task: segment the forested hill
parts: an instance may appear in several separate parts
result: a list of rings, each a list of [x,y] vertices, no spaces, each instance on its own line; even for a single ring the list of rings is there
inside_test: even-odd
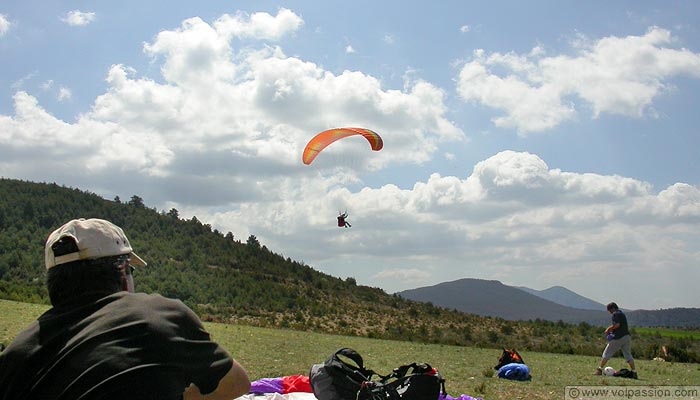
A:
[[[525,350],[597,355],[604,344],[600,328],[584,323],[577,325],[546,321],[514,322],[499,318],[483,317],[407,300],[377,288],[357,285],[352,277],[344,280],[316,271],[308,266],[275,253],[260,243],[254,235],[242,240],[229,233],[220,232],[195,217],[187,220],[180,218],[176,209],[160,211],[147,207],[139,196],[135,195],[125,201],[118,199],[108,200],[91,193],[54,184],[35,183],[1,178],[0,183],[0,298],[26,302],[49,303],[45,287],[44,246],[48,234],[72,218],[101,218],[110,220],[124,229],[136,252],[150,264],[135,273],[136,291],[159,294],[183,300],[205,320],[380,338],[498,348],[506,346]],[[698,347],[680,342],[669,346],[678,351],[677,361],[700,360]],[[644,342],[637,339],[638,357],[654,357],[661,351],[658,341]]]
[[[274,253],[260,243],[254,234],[242,241],[231,233],[220,232],[194,217],[186,220],[180,218],[177,210],[159,211],[147,207],[139,196],[134,195],[126,201],[104,199],[94,194],[53,184],[35,183],[2,178],[0,182],[0,298],[48,304],[48,296],[45,288],[44,243],[50,232],[73,218],[101,218],[110,220],[124,229],[134,249],[150,265],[135,272],[136,291],[160,293],[165,296],[181,299],[206,320],[298,329],[333,333],[435,342],[472,343],[487,339],[487,331],[477,327],[485,327],[487,319],[414,302],[390,295],[379,289],[357,285],[352,278],[342,280],[317,271],[306,265]]]

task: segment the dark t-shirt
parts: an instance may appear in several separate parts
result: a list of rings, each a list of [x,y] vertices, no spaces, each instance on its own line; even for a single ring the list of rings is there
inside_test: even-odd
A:
[[[47,399],[65,400],[120,399],[180,399],[186,386],[194,382],[204,394],[214,391],[219,381],[231,368],[232,360],[220,346],[212,341],[196,315],[181,302],[160,296],[137,293],[120,292],[108,296],[77,299],[73,304],[50,309],[18,336],[0,355],[0,400]]]
[[[618,310],[612,313],[612,321],[613,325],[619,322],[620,326],[616,329],[612,331],[615,339],[619,339],[625,336],[630,334],[628,329],[628,325],[627,320],[625,314],[620,310]]]

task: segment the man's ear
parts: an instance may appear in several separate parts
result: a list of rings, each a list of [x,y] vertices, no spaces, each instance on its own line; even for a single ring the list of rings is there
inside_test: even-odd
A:
[[[126,291],[130,291],[129,282],[125,267],[120,269],[121,275],[121,290]]]
[[[127,290],[127,279],[125,270],[120,268],[121,284],[121,289],[123,290]]]

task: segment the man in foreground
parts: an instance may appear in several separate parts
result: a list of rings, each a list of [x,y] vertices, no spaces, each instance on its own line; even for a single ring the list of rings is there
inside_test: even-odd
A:
[[[178,300],[134,292],[134,266],[145,267],[146,263],[134,253],[122,229],[103,219],[80,219],[70,221],[52,233],[46,242],[45,253],[48,292],[53,307],[17,336],[0,355],[0,400],[45,399],[144,399],[225,399],[230,400],[249,392],[250,382],[245,371],[225,350],[212,340],[193,311]]]
[[[635,368],[634,360],[631,351],[631,337],[628,326],[627,320],[625,314],[621,311],[616,303],[612,302],[605,306],[610,314],[611,312],[612,323],[604,332],[608,339],[608,343],[605,348],[602,357],[601,362],[595,373],[597,375],[601,375],[604,368],[607,362],[618,350],[622,350],[623,357],[629,365],[631,370],[631,377],[637,380],[637,374]]]

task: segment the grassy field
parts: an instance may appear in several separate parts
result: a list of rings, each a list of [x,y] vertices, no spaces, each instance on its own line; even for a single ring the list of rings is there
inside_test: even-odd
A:
[[[677,330],[665,328],[653,328],[639,327],[635,328],[635,332],[642,334],[649,335],[654,335],[663,337],[686,338],[693,340],[700,340],[700,331],[694,330]]]
[[[697,385],[700,381],[700,364],[687,364],[638,360],[637,365],[640,380],[594,376],[593,372],[599,361],[597,357],[565,355],[519,351],[531,369],[533,378],[531,382],[517,382],[498,379],[493,368],[500,354],[500,350],[427,344],[320,334],[287,330],[259,328],[246,326],[206,323],[205,325],[216,341],[220,342],[247,370],[252,380],[267,377],[302,374],[306,375],[313,364],[322,362],[339,347],[349,347],[358,351],[364,358],[366,366],[380,373],[389,373],[394,367],[412,362],[426,362],[437,368],[445,378],[448,393],[454,397],[464,394],[489,400],[502,399],[563,399],[565,386],[582,385],[612,385],[619,386],[642,385]],[[7,344],[21,329],[39,316],[48,307],[37,305],[0,300],[0,341]],[[617,369],[628,367],[621,358],[616,357],[608,364]]]

